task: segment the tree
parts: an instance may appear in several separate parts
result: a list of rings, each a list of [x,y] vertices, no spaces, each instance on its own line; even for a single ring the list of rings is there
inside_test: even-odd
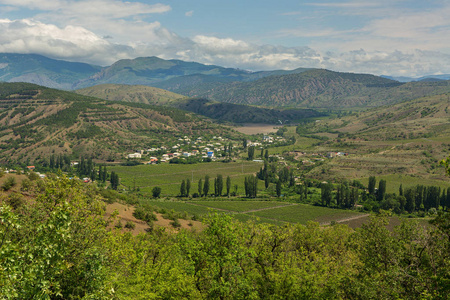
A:
[[[386,192],[386,180],[382,179],[379,182],[379,187],[377,193],[377,200],[380,201],[384,200]]]
[[[161,188],[156,186],[156,188],[155,186],[152,190],[152,194],[154,198],[159,198],[161,193]]]
[[[243,140],[243,148],[246,149],[247,147],[247,140],[245,137]]]
[[[216,196],[220,196],[222,195],[223,187],[223,176],[221,175],[217,175],[216,180]]]
[[[201,177],[198,182],[198,192],[199,196],[202,196],[203,192],[203,185]]]
[[[119,183],[119,178],[118,174],[113,171],[112,171],[110,176],[110,180],[111,188],[115,190],[117,190]]]
[[[256,147],[252,146],[248,148],[248,160],[253,160],[254,158],[255,152],[255,148]]]
[[[269,153],[267,149],[266,148],[264,157],[266,161],[269,159]]]
[[[244,178],[244,184],[245,192],[247,197],[255,198],[257,195],[257,181],[258,181],[257,177],[253,175],[250,175]]]
[[[186,180],[186,197],[189,197],[191,185],[191,182],[189,178]]]
[[[231,180],[230,176],[227,176],[226,183],[226,194],[228,198],[230,195],[231,184]]]
[[[281,196],[282,186],[281,180],[279,179],[276,184],[276,193],[277,197],[280,197]]]
[[[371,176],[369,177],[368,190],[369,194],[373,195],[375,194],[376,180],[375,176]]]
[[[203,194],[205,197],[208,196],[209,190],[209,176],[207,175],[205,175],[203,189]]]
[[[330,183],[322,183],[320,187],[321,187],[321,195],[322,205],[331,206],[332,194],[333,185]]]
[[[181,197],[185,197],[186,193],[186,187],[185,180],[182,180],[180,188],[180,195]]]

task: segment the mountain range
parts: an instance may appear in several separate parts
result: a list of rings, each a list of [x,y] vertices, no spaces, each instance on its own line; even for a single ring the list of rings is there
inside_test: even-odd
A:
[[[10,82],[24,81],[50,87],[68,90],[74,90],[102,84],[143,85],[161,88],[187,97],[207,99],[211,101],[279,108],[299,108],[358,109],[393,104],[419,97],[450,92],[450,81],[428,79],[406,83],[374,75],[336,72],[322,69],[301,68],[288,71],[281,70],[254,72],[178,60],[166,60],[155,57],[147,57],[121,60],[108,67],[103,67],[80,63],[53,60],[42,56],[29,54],[5,54],[0,54],[0,80]],[[445,79],[445,75],[438,79]]]

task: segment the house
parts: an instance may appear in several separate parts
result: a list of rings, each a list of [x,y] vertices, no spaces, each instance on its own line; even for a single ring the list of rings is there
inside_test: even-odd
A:
[[[127,158],[134,158],[132,159],[140,158],[138,159],[142,158],[142,154],[140,153],[135,153],[131,154],[128,154]]]
[[[186,157],[190,157],[191,155],[191,153],[185,152],[183,152],[183,156]]]
[[[327,154],[327,158],[333,158],[337,156],[337,152],[328,152]]]
[[[27,166],[27,169],[30,170],[34,170],[35,168],[35,166]]]
[[[212,151],[208,151],[207,153],[207,157],[210,158],[214,158],[214,152]]]

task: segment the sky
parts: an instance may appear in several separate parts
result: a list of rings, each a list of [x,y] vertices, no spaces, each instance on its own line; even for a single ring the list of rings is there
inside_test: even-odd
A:
[[[326,0],[322,1],[306,0],[163,0],[159,1],[127,0],[0,0],[0,52],[15,53],[36,53],[52,58],[108,66],[121,59],[132,59],[138,57],[157,56],[164,59],[178,59],[254,71],[265,70],[306,68],[323,68],[337,71],[383,75],[417,77],[427,75],[450,74],[450,0]]]

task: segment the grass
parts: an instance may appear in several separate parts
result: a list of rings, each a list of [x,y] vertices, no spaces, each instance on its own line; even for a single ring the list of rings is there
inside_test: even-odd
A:
[[[305,224],[309,221],[315,221],[321,223],[327,223],[332,221],[360,215],[360,213],[346,210],[334,209],[323,207],[309,205],[299,204],[298,205],[269,209],[271,210],[265,210],[252,213],[251,214],[259,217],[272,219],[280,221],[295,223]]]
[[[239,212],[240,213],[252,210],[259,209],[264,209],[271,208],[284,205],[290,205],[290,203],[287,203],[275,201],[195,201],[196,204],[208,207],[235,212]]]
[[[154,200],[150,201],[145,201],[145,203],[155,207],[167,209],[165,210],[173,210],[177,212],[185,212],[189,215],[193,215],[202,216],[206,215],[211,212],[216,210],[202,206],[199,206],[192,204],[184,202],[176,201],[157,201]]]
[[[233,190],[234,185],[238,184],[238,194],[244,194],[244,177],[259,171],[262,165],[261,163],[253,162],[234,162],[228,163],[213,162],[209,163],[189,164],[188,165],[176,164],[140,165],[131,167],[127,166],[115,166],[107,168],[109,172],[114,171],[119,175],[121,181],[121,185],[127,188],[139,187],[140,190],[145,193],[150,193],[153,187],[158,186],[162,188],[162,195],[178,195],[180,191],[181,180],[191,179],[191,194],[197,192],[197,185],[200,178],[204,179],[205,175],[210,176],[210,192],[214,192],[214,179],[218,174],[222,174],[225,183],[227,176],[230,176]]]
[[[226,209],[235,218],[244,222],[251,220],[258,222],[280,225],[287,222],[294,223],[305,224],[309,221],[313,221],[321,223],[327,223],[361,215],[361,213],[347,210],[334,209],[303,204],[291,204],[283,202],[273,201],[216,201],[212,200],[208,201],[193,201],[189,202],[175,201],[154,200],[150,201],[146,201],[147,204],[170,211],[171,210],[181,213],[186,212],[187,215],[195,215],[199,217],[205,216],[212,212],[219,212]],[[260,211],[248,212],[255,209],[264,209]],[[279,207],[281,205],[287,205],[289,206]]]

